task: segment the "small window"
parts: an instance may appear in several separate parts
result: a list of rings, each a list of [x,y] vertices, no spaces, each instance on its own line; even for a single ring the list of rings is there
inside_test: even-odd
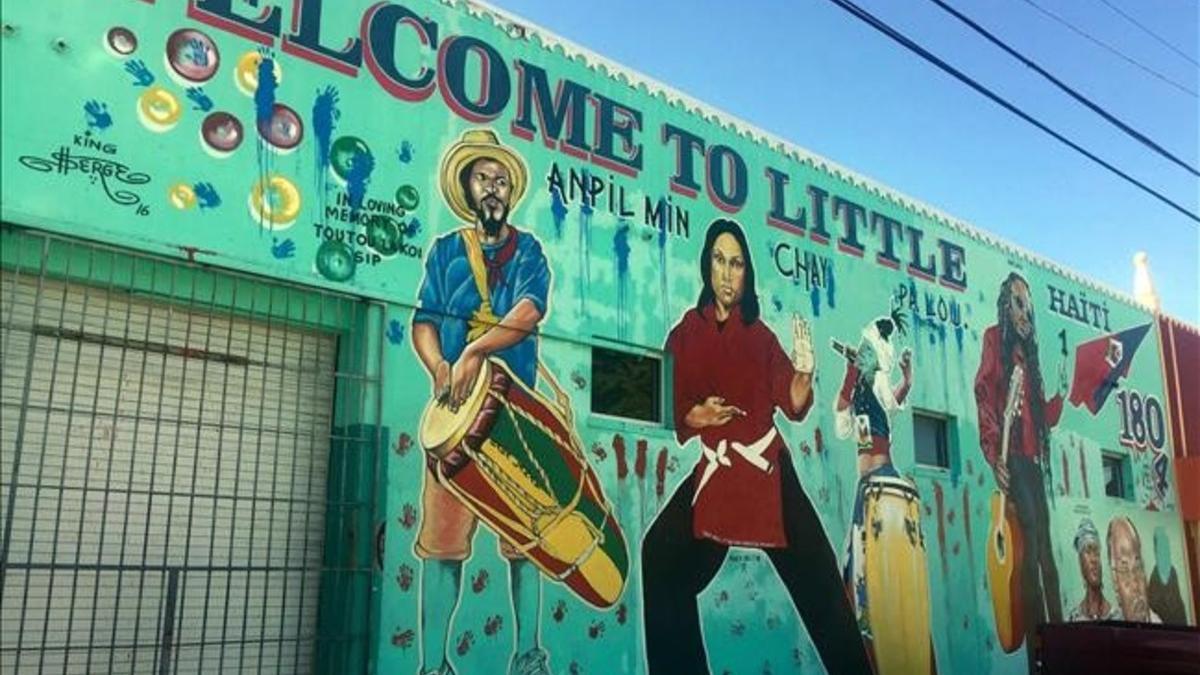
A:
[[[591,409],[593,413],[654,423],[662,423],[662,358],[642,353],[636,353],[600,347],[592,347],[592,368]]]
[[[945,416],[925,412],[915,411],[913,417],[915,460],[917,464],[945,468],[950,468],[951,461],[950,452],[950,426],[953,420]]]
[[[1133,499],[1132,488],[1132,469],[1129,457],[1123,453],[1109,452],[1105,451],[1102,456],[1105,494],[1112,497],[1129,500]]]

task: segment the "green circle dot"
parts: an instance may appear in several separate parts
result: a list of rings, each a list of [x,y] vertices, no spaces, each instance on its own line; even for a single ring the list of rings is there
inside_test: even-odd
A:
[[[316,254],[316,265],[322,276],[331,281],[342,282],[351,279],[355,272],[356,264],[350,248],[343,242],[328,240],[320,245]]]
[[[419,192],[415,186],[406,184],[397,189],[395,198],[398,206],[405,211],[410,211],[416,208],[420,200]]]
[[[371,222],[367,227],[368,246],[383,256],[391,256],[399,252],[401,241],[400,231],[397,225],[389,219],[380,218]]]
[[[330,150],[330,167],[340,179],[347,180],[355,158],[360,155],[364,156],[370,153],[369,147],[362,139],[352,136],[343,136],[334,141]]]

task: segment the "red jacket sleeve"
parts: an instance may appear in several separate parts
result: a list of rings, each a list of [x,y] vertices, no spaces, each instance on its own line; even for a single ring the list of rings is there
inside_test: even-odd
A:
[[[677,439],[681,444],[699,433],[699,430],[687,426],[685,419],[692,407],[703,400],[703,394],[699,391],[693,372],[695,364],[687,364],[686,347],[688,330],[687,325],[687,314],[670,333],[664,349],[670,357],[672,377],[672,406],[675,431]]]
[[[1001,445],[1002,423],[1002,411],[999,403],[1002,399],[1001,389],[1003,379],[998,349],[996,328],[988,328],[984,335],[980,365],[975,380],[974,391],[976,400],[981,449],[987,462],[992,466],[997,461]]]

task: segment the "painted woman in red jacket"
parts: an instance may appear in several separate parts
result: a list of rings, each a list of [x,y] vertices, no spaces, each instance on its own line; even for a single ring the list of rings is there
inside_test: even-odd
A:
[[[774,419],[776,410],[795,422],[803,419],[812,405],[813,350],[809,327],[798,317],[793,317],[793,353],[789,359],[771,330],[760,319],[749,246],[739,224],[729,220],[715,220],[708,229],[700,260],[702,288],[696,307],[688,310],[670,333],[665,347],[673,360],[675,429],[681,444],[697,437],[701,456],[691,476],[681,484],[645,536],[641,550],[647,658],[650,673],[709,673],[696,598],[717,574],[731,545],[763,549],[782,579],[829,673],[870,673],[870,667],[838,569],[836,557],[813,506],[801,486]]]

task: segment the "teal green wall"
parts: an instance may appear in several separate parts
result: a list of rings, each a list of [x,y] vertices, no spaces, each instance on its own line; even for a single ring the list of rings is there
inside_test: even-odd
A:
[[[670,428],[604,419],[589,412],[590,344],[630,343],[655,352],[700,290],[697,261],[707,223],[720,216],[737,219],[748,233],[765,322],[788,349],[792,313],[812,321],[817,363],[814,409],[801,424],[777,419],[805,490],[818,509],[831,544],[841,555],[857,482],[854,445],[835,436],[832,404],[841,381],[843,360],[829,348],[831,338],[855,344],[865,323],[889,311],[894,297],[918,298],[899,346],[913,350],[914,386],[907,407],[892,419],[894,465],[915,481],[922,495],[934,648],[941,672],[1024,673],[1025,655],[998,649],[983,561],[993,479],[980,451],[973,387],[984,329],[996,323],[996,298],[1001,281],[1014,270],[1029,280],[1048,395],[1065,360],[1070,379],[1077,345],[1153,321],[1151,314],[1132,304],[800,150],[782,147],[621,72],[531,34],[514,39],[501,18],[453,4],[413,3],[415,13],[437,23],[441,41],[453,35],[477,36],[500,52],[512,73],[513,99],[489,126],[525,159],[531,186],[511,220],[540,239],[553,273],[549,313],[541,323],[542,359],[570,390],[582,443],[618,516],[635,561],[643,532],[700,456],[694,444],[679,447]],[[382,349],[384,427],[390,431],[377,523],[386,523],[386,549],[376,586],[378,642],[372,656],[377,673],[414,672],[419,659],[419,561],[413,554],[424,460],[415,439],[429,384],[408,337],[424,256],[435,238],[460,226],[439,195],[437,167],[444,151],[466,130],[482,125],[455,116],[438,92],[417,103],[392,98],[364,66],[352,78],[281,51],[280,40],[269,40],[282,75],[275,98],[295,109],[305,124],[305,139],[291,155],[264,148],[254,131],[255,100],[234,87],[236,60],[259,44],[188,17],[186,2],[89,2],[7,3],[2,20],[16,29],[0,38],[3,111],[0,214],[5,221],[370,298],[386,303],[386,316],[364,322],[363,350]],[[1084,589],[1071,539],[1082,516],[1090,517],[1101,530],[1115,516],[1129,516],[1140,533],[1147,572],[1155,567],[1154,532],[1164,528],[1172,565],[1187,584],[1172,469],[1156,491],[1153,458],[1173,455],[1168,432],[1162,448],[1124,449],[1115,393],[1096,414],[1069,404],[1052,435],[1052,536],[1066,610],[1078,602]],[[713,672],[798,672],[818,658],[766,556],[750,549],[734,553],[700,600]],[[552,85],[564,77],[641,112],[642,169],[634,179],[511,134],[518,89],[512,62],[518,58],[546,69]],[[326,87],[336,88],[340,113],[333,136],[364,139],[374,158],[365,198],[391,204],[399,187],[414,186],[420,204],[394,219],[403,230],[403,249],[340,280],[317,264],[323,241],[314,228],[340,225],[320,207],[338,205],[345,192],[320,160],[315,103]],[[922,231],[928,257],[939,237],[965,250],[965,290],[920,279],[877,263],[881,234],[862,227],[863,258],[766,223],[771,206],[766,167],[788,174],[788,209],[809,204],[803,189],[812,184]],[[559,585],[545,583],[541,634],[556,672],[644,672],[639,570],[635,563],[619,607],[602,611],[588,607]],[[509,658],[512,636],[504,568],[489,531],[480,531],[465,569],[466,587],[450,633],[459,673],[492,672]],[[203,30],[220,50],[218,74],[202,88],[214,111],[227,111],[242,120],[247,138],[229,158],[213,158],[202,147],[199,128],[206,114],[166,72],[164,45],[170,32],[187,27]],[[660,135],[666,122],[733,149],[746,162],[748,199],[734,215],[718,210],[702,188],[694,199],[669,190],[677,157]],[[949,470],[914,466],[910,411],[917,407],[954,417],[956,459]],[[556,207],[546,180],[555,165],[565,174],[586,169],[622,190],[636,214],[623,220],[608,209],[606,191],[589,215],[577,196]],[[266,172],[287,176],[299,189],[303,205],[296,223],[275,230],[262,226],[247,204],[252,185]],[[171,130],[157,133],[138,121],[135,58],[182,104],[181,118]],[[1152,326],[1119,386],[1162,400],[1164,388],[1156,326]],[[1133,500],[1104,497],[1100,450],[1127,452],[1133,468]],[[342,46],[371,2],[325,3],[324,44]],[[1104,307],[1107,325],[1081,321],[1050,311],[1050,286]],[[773,260],[780,245],[813,255],[822,270],[815,285],[783,276]],[[641,203],[667,197],[688,214],[688,230],[644,223]],[[220,204],[178,209],[168,199],[171,186],[208,183]],[[439,65],[402,27],[397,60],[404,72]],[[123,59],[102,48],[107,30],[123,25],[138,37],[138,51]],[[616,437],[628,448],[629,474],[618,479]],[[656,489],[655,462],[663,449],[669,459],[660,497]],[[644,476],[633,470],[640,442],[649,451]],[[827,209],[824,220],[833,238],[842,234],[842,224]],[[1116,602],[1106,556],[1104,594]],[[292,3],[281,3],[286,33]]]

